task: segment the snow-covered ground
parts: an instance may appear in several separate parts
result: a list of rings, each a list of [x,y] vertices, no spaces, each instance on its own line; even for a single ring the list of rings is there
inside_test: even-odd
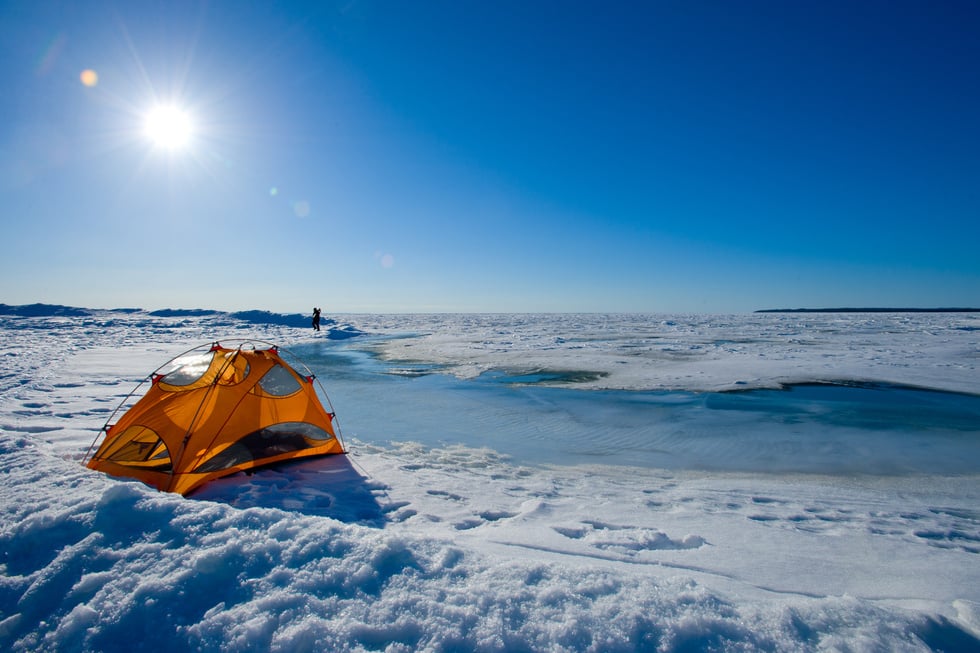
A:
[[[168,651],[485,650],[654,651],[735,650],[974,651],[980,649],[980,425],[980,315],[942,314],[670,316],[526,315],[343,316],[323,333],[216,313],[151,315],[141,312],[92,311],[78,316],[0,316],[0,648],[15,651]],[[99,429],[122,398],[149,372],[185,349],[215,339],[246,337],[275,342],[302,355],[329,391],[351,455],[306,461],[222,479],[187,499],[90,471],[79,463]],[[715,393],[817,381],[856,382],[875,399],[810,396]],[[620,456],[583,455],[583,443],[591,432]],[[801,453],[821,459],[820,473],[788,463]],[[930,389],[937,400],[890,384]],[[522,435],[536,454],[521,456]],[[873,474],[854,468],[856,454]]]
[[[462,377],[474,377],[491,369],[565,369],[593,373],[594,379],[578,379],[575,386],[593,388],[719,390],[771,387],[792,382],[866,380],[980,394],[977,348],[980,314],[844,313],[833,314],[762,313],[731,315],[486,315],[360,316],[355,323],[363,329],[417,333],[420,338],[386,340],[377,347],[385,358],[428,361],[445,365],[449,372]]]

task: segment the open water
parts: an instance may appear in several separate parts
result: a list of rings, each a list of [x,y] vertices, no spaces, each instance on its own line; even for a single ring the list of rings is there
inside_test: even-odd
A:
[[[547,372],[516,376],[493,370],[473,379],[459,379],[430,364],[390,364],[350,346],[311,342],[294,348],[327,388],[345,436],[366,442],[413,441],[432,446],[459,444],[488,447],[523,464],[604,464],[673,469],[803,473],[900,475],[926,473],[964,474],[980,472],[980,396],[891,385],[814,383],[793,385],[781,390],[761,389],[724,392],[591,390],[549,386],[549,381],[562,380]]]

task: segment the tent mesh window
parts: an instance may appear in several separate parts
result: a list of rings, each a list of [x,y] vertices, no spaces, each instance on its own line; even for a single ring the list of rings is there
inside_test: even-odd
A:
[[[295,376],[279,364],[275,364],[260,380],[258,384],[264,394],[281,397],[289,396],[301,390],[302,386]]]
[[[196,353],[179,357],[172,362],[174,369],[163,371],[161,381],[168,385],[177,386],[187,386],[193,384],[204,376],[210,368],[215,352],[206,353]]]
[[[287,422],[273,425],[247,435],[206,461],[195,469],[194,473],[206,473],[222,470],[258,459],[270,457],[319,445],[333,437],[333,436],[324,430],[311,424],[298,422]]]
[[[117,445],[105,453],[105,458],[114,462],[124,465],[164,471],[171,470],[171,460],[169,452],[165,444],[153,430],[146,427],[136,425],[128,428],[117,438]]]
[[[250,368],[247,358],[237,350],[219,353],[215,351],[185,355],[176,359],[158,374],[161,389],[175,392],[191,390],[216,383],[220,385],[229,386],[242,382],[249,374]]]

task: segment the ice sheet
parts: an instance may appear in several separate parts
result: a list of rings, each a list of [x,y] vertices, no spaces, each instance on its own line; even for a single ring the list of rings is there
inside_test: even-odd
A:
[[[691,390],[697,391],[753,388],[813,381],[874,381],[980,394],[980,375],[978,371],[980,314],[833,314],[784,314],[764,313],[729,315],[670,315],[602,314],[369,316],[345,316],[368,332],[416,336],[383,340],[374,346],[379,355],[394,361],[422,361],[442,365],[453,374],[470,379],[493,369],[517,373],[540,371],[580,373],[570,384],[590,388]]]
[[[521,417],[574,413],[577,405],[541,399],[564,390],[537,384],[513,386],[507,379],[479,378],[478,372],[526,373],[542,359],[541,369],[578,371],[623,358],[630,378],[664,389],[663,378],[646,376],[662,354],[653,332],[630,337],[628,324],[649,318],[621,318],[616,333],[577,358],[562,347],[536,355],[532,343],[546,343],[573,324],[582,332],[603,331],[577,317],[477,316],[354,316],[341,321],[376,334],[373,346],[389,353],[412,351],[411,363],[357,362],[356,339],[324,343],[305,330],[228,321],[220,317],[164,318],[129,312],[82,319],[1,318],[0,436],[0,645],[6,650],[389,650],[768,650],[976,650],[980,642],[980,475],[916,471],[891,474],[714,471],[594,464],[527,463],[488,445],[485,429],[455,403],[454,393],[470,394],[472,405],[523,398],[526,408],[505,417],[518,435]],[[230,332],[310,352],[334,363],[313,366],[332,397],[352,452],[348,456],[306,461],[220,480],[188,500],[93,472],[79,465],[81,454],[113,408],[141,377],[177,353]],[[712,388],[732,386],[720,371],[741,369],[742,357],[775,359],[756,374],[760,386],[797,377],[781,370],[825,369],[837,379],[846,368],[861,379],[962,390],[976,387],[966,371],[977,359],[976,321],[917,316],[859,319],[852,335],[840,324],[814,344],[754,343],[734,353],[706,342],[717,337],[711,318],[661,318],[714,353],[687,358],[687,375],[704,367]],[[693,406],[694,413],[718,410],[746,437],[761,423],[768,439],[785,427],[770,396],[706,395],[737,406]],[[468,441],[413,442],[411,426],[435,413]],[[667,414],[693,400],[690,382],[663,394]],[[623,354],[621,344],[642,340],[652,343],[635,361]],[[387,400],[400,392],[401,422],[384,418]],[[893,350],[902,346],[916,364],[902,369]],[[430,374],[435,362],[469,381]],[[415,403],[405,387],[433,386]],[[866,436],[876,428],[855,419],[848,424]],[[601,412],[603,392],[587,391]],[[432,336],[387,340],[414,331]],[[976,433],[952,424],[950,430],[975,438]],[[744,397],[762,397],[760,404],[739,405]],[[920,424],[905,431],[926,438]]]

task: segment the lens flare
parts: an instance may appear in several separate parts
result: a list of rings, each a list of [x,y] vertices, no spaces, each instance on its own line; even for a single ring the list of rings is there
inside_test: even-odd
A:
[[[98,74],[94,70],[90,69],[84,69],[80,74],[80,80],[83,85],[87,87],[95,87],[98,83]]]
[[[309,217],[311,211],[310,202],[303,200],[295,202],[293,206],[294,214],[298,217],[302,218]]]

